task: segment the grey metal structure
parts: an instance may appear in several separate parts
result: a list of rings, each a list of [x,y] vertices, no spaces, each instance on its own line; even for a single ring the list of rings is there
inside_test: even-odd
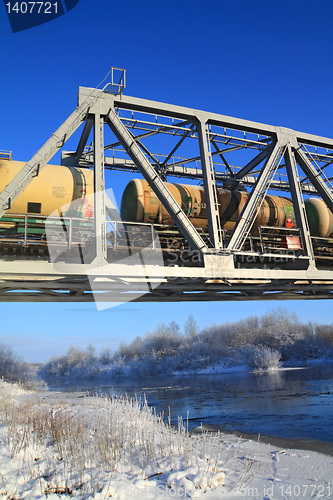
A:
[[[95,257],[91,265],[88,279],[84,263],[64,263],[60,270],[47,259],[28,259],[9,256],[0,260],[0,301],[87,301],[94,300],[93,290],[99,301],[121,300],[162,301],[313,299],[333,298],[333,267],[318,266],[304,206],[304,196],[320,196],[333,214],[333,140],[305,133],[208,112],[123,95],[124,82],[120,80],[115,91],[79,87],[78,107],[0,194],[0,217],[82,123],[83,129],[76,151],[62,153],[62,164],[94,169],[95,190],[100,196],[95,195]],[[199,256],[196,264],[186,265],[179,260],[178,264],[158,266],[144,262],[144,277],[142,267],[121,261],[108,261],[107,220],[104,192],[106,169],[136,172],[146,180],[172,218],[189,245],[189,252]],[[267,191],[284,191],[291,195],[303,251],[279,253],[254,249],[251,245],[251,228]],[[165,179],[174,176],[193,180],[204,185],[209,232],[205,236],[179,205],[165,186]],[[222,185],[228,189],[247,188],[250,193],[240,217],[227,239],[221,227],[217,187]],[[156,153],[148,144],[149,139],[163,136],[163,152]],[[105,125],[112,131],[112,143],[105,144]],[[180,150],[188,152],[187,156],[175,156]],[[92,144],[86,145],[92,134]],[[141,291],[139,299],[135,294]]]

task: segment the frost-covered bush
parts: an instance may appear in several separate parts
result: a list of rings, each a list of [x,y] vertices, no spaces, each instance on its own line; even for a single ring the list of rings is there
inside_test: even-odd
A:
[[[34,383],[35,379],[35,373],[33,369],[26,363],[21,360],[13,351],[8,345],[4,344],[0,344],[0,379],[2,378],[9,382],[18,382],[25,385],[30,385]]]
[[[89,345],[86,350],[84,350],[71,346],[65,355],[53,358],[40,368],[39,375],[46,378],[54,376],[61,377],[71,377],[76,378],[81,377],[90,378],[95,376],[100,372],[101,364],[98,360],[93,346]]]
[[[244,349],[244,356],[245,360],[249,367],[257,371],[271,371],[279,369],[281,366],[281,355],[278,351],[262,346],[252,346]]]
[[[333,347],[333,325],[315,325],[311,323],[301,324],[295,315],[284,309],[280,308],[260,317],[254,316],[231,323],[214,324],[200,331],[192,315],[184,324],[184,333],[182,333],[178,324],[172,321],[168,324],[161,324],[143,337],[138,336],[130,343],[121,343],[117,351],[113,353],[106,347],[98,356],[91,345],[85,350],[71,347],[66,355],[51,360],[41,369],[42,376],[54,375],[64,377],[93,377],[97,376],[110,379],[120,377],[168,376],[176,372],[196,372],[217,367],[229,367],[247,364],[253,370],[273,370],[281,367],[281,362],[296,363],[306,363],[309,359],[318,360]]]

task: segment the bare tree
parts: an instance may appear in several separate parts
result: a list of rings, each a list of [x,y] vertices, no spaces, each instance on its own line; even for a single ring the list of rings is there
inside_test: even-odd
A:
[[[197,323],[192,314],[190,314],[187,319],[184,326],[184,331],[185,335],[191,338],[193,338],[198,335],[199,331],[199,329]]]

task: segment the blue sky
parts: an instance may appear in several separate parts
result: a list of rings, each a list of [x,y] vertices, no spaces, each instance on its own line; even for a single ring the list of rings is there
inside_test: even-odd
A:
[[[333,138],[332,58],[333,54],[333,4],[330,0],[308,1],[282,0],[278,1],[170,0],[124,0],[116,2],[112,0],[80,0],[79,4],[67,14],[47,24],[16,34],[11,33],[4,5],[0,6],[1,108],[1,149],[12,150],[14,160],[28,160],[75,108],[78,86],[97,86],[112,66],[126,68],[128,84],[125,92],[129,95],[162,101],[291,128]],[[332,323],[332,305],[324,301],[296,301],[285,303],[264,303],[260,302],[184,304],[128,304],[99,313],[94,305],[32,304],[0,304],[2,323],[0,338],[9,343],[28,361],[40,361],[52,355],[64,352],[70,344],[86,346],[90,341],[100,347],[109,344],[115,347],[120,340],[129,340],[138,334],[143,334],[160,322],[174,320],[182,324],[191,312],[202,326],[255,314],[282,305],[294,310],[301,319]],[[107,178],[118,199],[125,183],[116,172]]]
[[[253,315],[259,316],[280,307],[296,313],[302,322],[332,323],[332,315],[330,301],[320,301],[293,301],[241,302],[177,303],[154,303],[150,304],[128,303],[98,312],[94,304],[40,304],[36,303],[0,304],[2,323],[0,341],[12,346],[17,353],[29,362],[42,362],[52,356],[62,354],[72,345],[86,348],[91,342],[99,352],[104,346],[116,350],[120,342],[128,342],[138,335],[142,336],[160,324],[176,321],[182,329],[189,315],[192,314],[200,328],[216,323],[232,322]]]

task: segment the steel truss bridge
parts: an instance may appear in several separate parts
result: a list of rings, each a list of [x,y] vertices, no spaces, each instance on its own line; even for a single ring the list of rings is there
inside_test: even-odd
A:
[[[108,87],[102,90],[80,87],[76,109],[13,179],[0,195],[0,216],[4,215],[13,202],[58,151],[62,148],[62,165],[93,168],[95,192],[95,223],[94,258],[88,267],[82,262],[66,262],[56,265],[47,258],[35,258],[13,255],[0,256],[0,300],[5,301],[130,301],[170,301],[320,299],[333,297],[333,269],[330,265],[330,256],[320,261],[314,247],[314,239],[310,234],[304,200],[308,195],[321,197],[333,214],[333,189],[332,184],[333,140],[284,128],[124,95],[121,80],[116,89]],[[188,246],[188,251],[200,256],[194,264],[179,262],[167,265],[154,257],[158,252],[151,246],[137,253],[137,258],[109,259],[108,218],[105,191],[105,169],[136,172],[145,179],[172,218]],[[292,199],[301,249],[295,253],[281,250],[278,254],[267,245],[251,246],[251,228],[266,193],[274,191],[287,192]],[[194,180],[204,185],[209,234],[205,236],[164,185],[169,176]],[[246,189],[249,196],[239,219],[227,236],[221,226],[217,189],[221,186],[230,189]],[[63,151],[64,144],[82,124],[83,129],[75,151]],[[106,143],[105,125],[113,140]],[[155,147],[163,148],[156,154]]]

